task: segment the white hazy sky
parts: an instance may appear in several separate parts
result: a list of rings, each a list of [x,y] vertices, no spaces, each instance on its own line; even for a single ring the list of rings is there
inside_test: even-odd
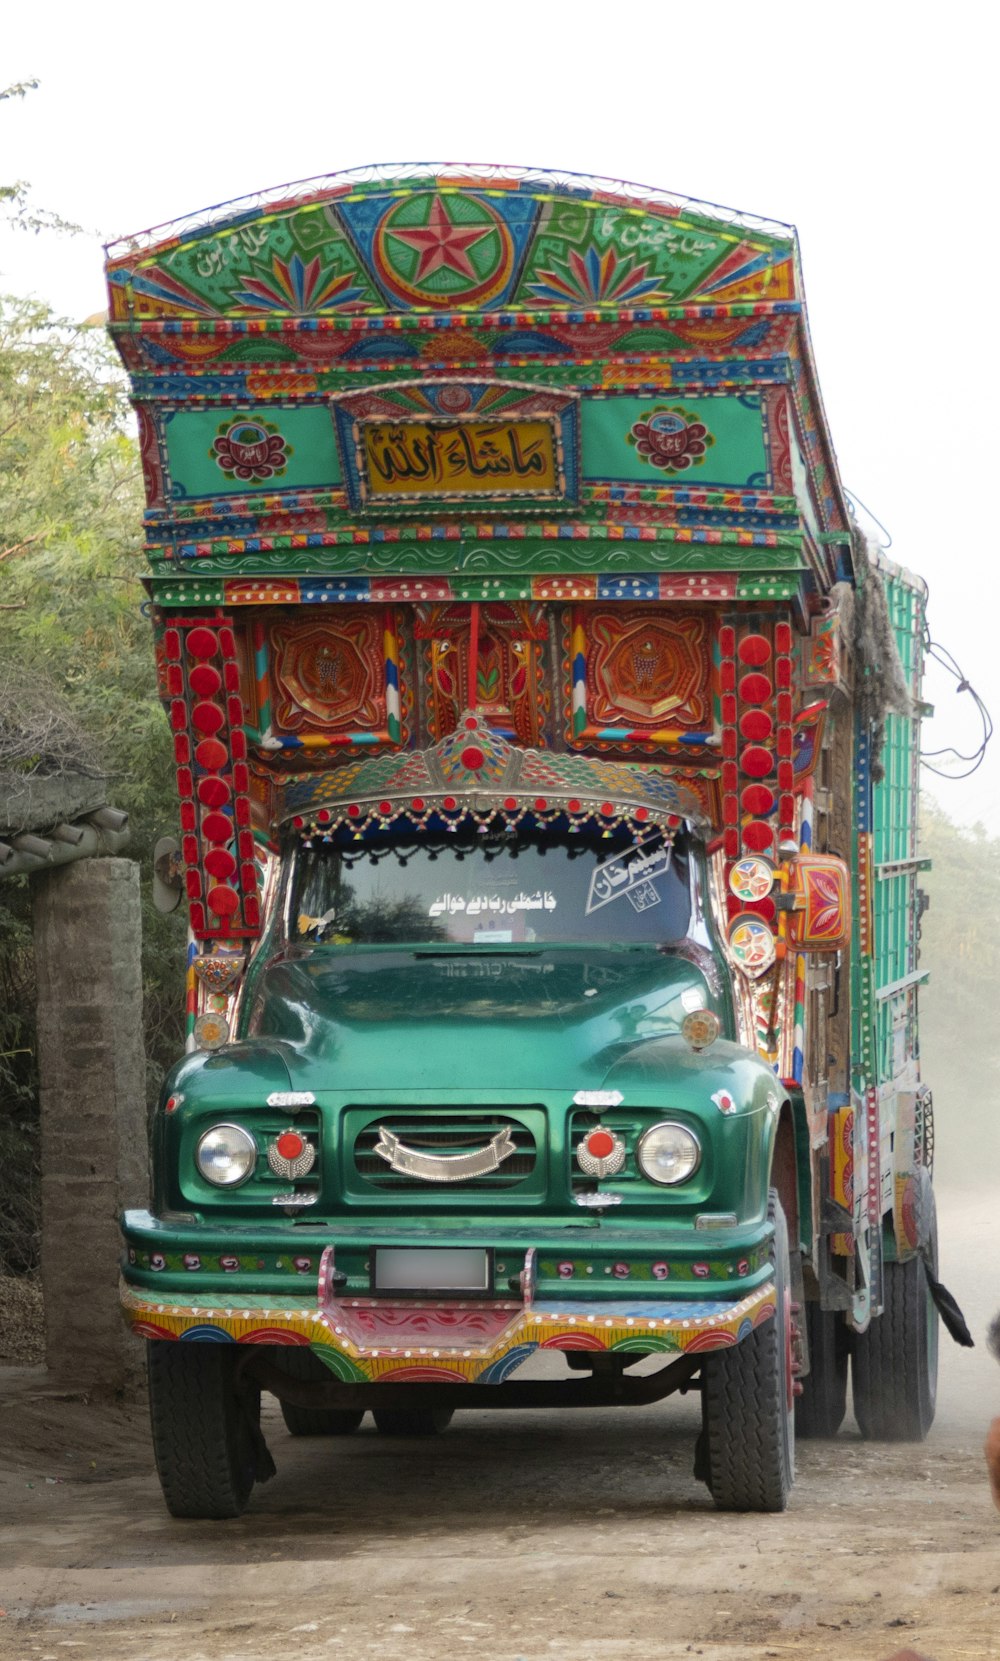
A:
[[[803,0],[782,6],[649,4],[407,5],[394,0],[359,5],[175,0],[164,9],[50,2],[6,10],[0,41],[0,84],[38,76],[39,91],[0,106],[0,180],[29,179],[33,200],[94,232],[76,239],[0,234],[0,289],[38,295],[77,320],[104,309],[101,241],[281,182],[372,162],[493,160],[630,179],[796,224],[801,240],[810,318],[825,400],[844,483],[892,532],[891,556],[923,573],[931,585],[930,627],[1000,717],[996,499],[995,171],[998,40],[994,9],[985,3]],[[996,828],[1000,814],[1000,736],[983,769],[966,783],[924,780],[953,818]],[[979,732],[969,698],[934,676],[927,685],[939,715],[924,727],[924,748],[975,748]]]

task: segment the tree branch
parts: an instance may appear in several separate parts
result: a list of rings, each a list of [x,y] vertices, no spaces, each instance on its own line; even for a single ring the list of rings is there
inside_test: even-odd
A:
[[[43,533],[38,532],[7,548],[0,550],[0,563],[15,556],[41,540]]]

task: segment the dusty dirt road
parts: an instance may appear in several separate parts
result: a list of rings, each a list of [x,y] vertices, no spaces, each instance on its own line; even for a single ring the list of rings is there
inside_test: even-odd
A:
[[[274,1412],[265,1426],[279,1469],[237,1523],[179,1523],[166,1516],[152,1469],[144,1414],[51,1399],[41,1371],[11,1368],[4,1373],[0,1489],[0,1656],[35,1661],[249,1661],[282,1655],[305,1661],[376,1656],[385,1661],[441,1661],[468,1654],[496,1661],[652,1661],[699,1656],[711,1661],[790,1657],[879,1661],[909,1646],[939,1661],[1000,1657],[1000,1517],[989,1501],[980,1449],[986,1422],[1000,1407],[1000,1371],[982,1347],[983,1328],[1000,1300],[1000,1221],[990,1200],[949,1202],[944,1197],[942,1277],[962,1302],[980,1347],[962,1352],[943,1338],[938,1424],[921,1448],[863,1444],[851,1424],[833,1444],[800,1443],[792,1508],[781,1518],[721,1516],[690,1472],[698,1404],[678,1399],[633,1413],[581,1410],[552,1414],[464,1413],[434,1442],[390,1442],[368,1426],[346,1441],[292,1440]]]

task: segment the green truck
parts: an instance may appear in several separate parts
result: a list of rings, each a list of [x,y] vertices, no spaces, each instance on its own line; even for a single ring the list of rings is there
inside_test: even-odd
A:
[[[188,907],[187,1046],[155,1112],[151,1209],[124,1214],[123,1312],[148,1349],[154,1449],[167,1506],[177,1516],[232,1517],[273,1467],[260,1427],[261,1391],[276,1395],[292,1435],[346,1435],[370,1412],[383,1435],[436,1435],[459,1408],[649,1405],[680,1389],[701,1394],[695,1470],[721,1509],[781,1511],[793,1484],[795,1435],[836,1435],[848,1398],[865,1437],[922,1439],[933,1420],[936,1367],[931,1096],[919,1073],[916,788],[924,586],[864,543],[848,510],[822,410],[792,228],[594,179],[451,167],[338,175],[238,202],[109,248],[110,329],[131,379],[146,485],[148,581],[160,686],[175,744],[180,826],[157,871]]]

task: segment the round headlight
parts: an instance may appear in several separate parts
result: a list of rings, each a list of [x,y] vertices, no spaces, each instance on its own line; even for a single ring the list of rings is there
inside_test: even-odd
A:
[[[215,1186],[234,1187],[247,1180],[254,1170],[257,1156],[256,1142],[247,1131],[235,1124],[218,1124],[202,1135],[198,1142],[195,1157],[197,1168],[204,1179]]]
[[[662,1185],[674,1185],[686,1181],[699,1167],[701,1156],[701,1147],[695,1135],[685,1127],[673,1122],[665,1122],[651,1127],[641,1138],[637,1148],[637,1160],[642,1171],[650,1180]]]

